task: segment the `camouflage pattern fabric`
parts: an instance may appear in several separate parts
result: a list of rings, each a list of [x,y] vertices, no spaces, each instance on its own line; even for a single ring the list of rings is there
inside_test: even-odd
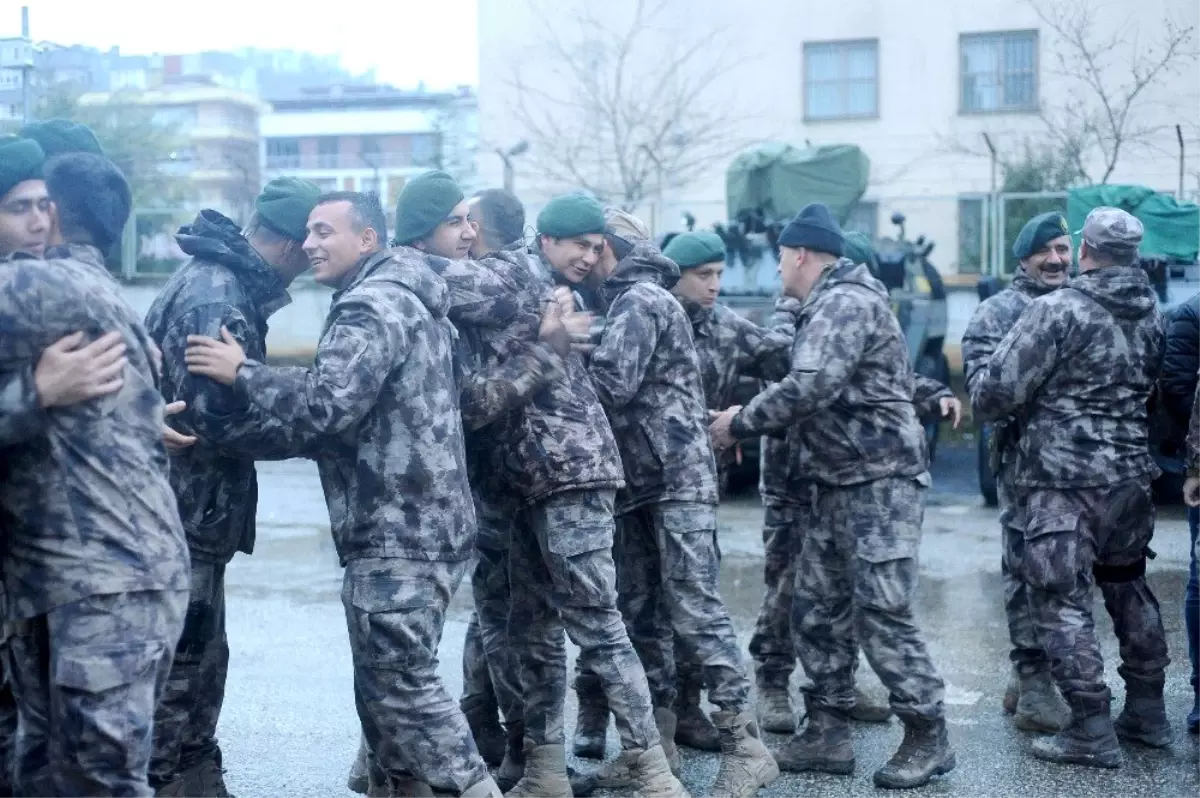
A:
[[[712,504],[717,502],[716,466],[709,434],[700,367],[687,314],[668,289],[678,280],[678,267],[650,244],[640,243],[615,268],[600,289],[607,308],[604,333],[591,356],[589,370],[598,396],[608,414],[624,468],[626,489],[617,495],[617,514],[623,514],[650,503],[667,501]]]
[[[154,796],[147,779],[156,704],[163,691],[171,665],[174,648],[182,629],[188,591],[153,590],[96,595],[57,606],[43,614],[17,623],[7,651],[7,667],[21,716],[14,760],[14,795],[92,796],[97,795]]]
[[[148,311],[145,324],[163,355],[162,393],[166,402],[186,401],[185,411],[170,418],[171,426],[184,433],[201,437],[194,446],[171,453],[170,476],[192,557],[219,564],[228,563],[236,552],[253,552],[258,488],[254,460],[274,459],[291,454],[286,447],[242,424],[235,427],[225,422],[246,406],[231,388],[188,372],[184,357],[189,335],[205,335],[219,340],[222,326],[231,332],[251,360],[266,361],[267,318],[291,301],[282,280],[247,242],[236,224],[216,211],[205,210],[177,236],[178,244],[192,258],[170,277]],[[196,427],[195,417],[209,417],[213,422]],[[234,429],[243,436],[229,436]]]
[[[297,434],[318,436],[321,446],[316,458],[329,510],[335,544],[342,564],[359,557],[393,557],[440,562],[466,560],[472,554],[476,521],[468,482],[453,351],[454,330],[445,316],[448,300],[447,285],[418,259],[400,259],[383,251],[369,257],[334,297],[312,369],[269,367],[250,359],[240,368],[235,387],[260,410],[261,425],[283,425]]]
[[[695,303],[681,300],[692,322],[695,347],[699,358],[706,408],[713,410],[724,410],[732,405],[738,378],[747,377],[771,381],[782,379],[788,373],[793,335],[786,327],[760,327],[726,306],[719,304],[711,308],[705,308]]]
[[[1012,646],[1010,657],[1019,671],[1025,675],[1050,668],[1044,650],[1037,641],[1027,585],[1023,580],[1021,562],[1024,550],[1024,533],[1014,526],[1017,509],[1015,505],[1016,487],[1014,481],[1015,435],[1020,423],[1014,418],[998,420],[993,426],[991,439],[1002,537],[1002,554],[1001,569],[1005,595],[1005,610]],[[976,309],[963,335],[962,350],[964,372],[968,393],[978,381],[993,353],[1029,304],[1056,289],[1039,281],[1020,268],[1009,287],[981,303]]]
[[[7,541],[3,564],[9,621],[34,618],[56,607],[101,594],[155,590],[187,590],[189,574],[186,542],[167,475],[167,457],[161,441],[163,403],[152,359],[150,338],[94,247],[69,247],[53,261],[13,260],[0,270],[0,372],[20,370],[36,362],[46,347],[73,331],[120,331],[128,348],[124,387],[112,395],[46,413],[43,436],[5,451],[5,477],[0,486],[0,509],[6,519]]]
[[[864,267],[844,258],[830,265],[820,276],[800,312],[788,376],[753,399],[733,420],[732,433],[742,439],[786,430],[793,460],[791,472],[825,485],[850,485],[890,477],[915,477],[926,472],[927,456],[925,438],[913,405],[913,381],[905,342],[884,286]]]
[[[1012,327],[970,385],[972,407],[978,418],[1003,419],[1020,412],[1021,422],[1015,462],[1015,484],[1024,487],[1057,488],[1097,487],[1159,473],[1148,447],[1147,403],[1158,373],[1164,346],[1164,332],[1155,292],[1145,271],[1137,267],[1111,267],[1085,272],[1061,289],[1032,302]]]
[[[36,362],[5,370],[0,376],[0,446],[16,445],[35,437],[43,431],[46,415],[39,403],[34,374]]]
[[[750,686],[732,622],[718,591],[719,564],[716,543],[716,521],[714,504],[687,502],[659,502],[617,517],[618,590],[620,607],[647,678],[655,707],[673,708],[676,696],[675,645],[681,645],[687,660],[702,663],[710,701],[724,712],[741,712],[746,708]]]
[[[803,689],[815,705],[848,712],[855,704],[853,677],[859,644],[890,695],[891,710],[903,720],[939,718],[943,713],[944,685],[929,656],[912,613],[918,578],[917,556],[924,510],[924,482],[899,476],[848,487],[816,486],[808,518],[803,522],[804,540],[796,559],[792,622],[800,658],[812,685]]]
[[[1186,452],[1185,457],[1187,471],[1192,475],[1197,475],[1200,470],[1200,390],[1196,390],[1190,415],[1188,431],[1186,441]]]
[[[1030,490],[1024,497],[1021,523],[1025,533],[1026,556],[1023,562],[1025,577],[1032,589],[1033,611],[1039,638],[1052,664],[1052,674],[1064,694],[1097,692],[1105,689],[1103,663],[1092,616],[1092,584],[1098,582],[1120,646],[1121,664],[1117,671],[1125,678],[1162,682],[1169,657],[1159,605],[1144,576],[1146,551],[1154,531],[1155,510],[1149,477],[1145,476],[1096,488]]]
[[[760,686],[787,687],[796,664],[796,650],[791,629],[794,582],[794,546],[798,547],[802,531],[797,526],[803,515],[797,505],[766,501],[764,505],[763,539],[764,547],[764,580],[765,592],[753,635],[750,640],[749,651],[756,664],[756,677]]]
[[[480,758],[465,717],[437,674],[437,652],[450,599],[469,568],[469,560],[443,562],[400,558],[355,558],[346,563],[342,596],[350,638],[357,710],[365,738],[380,766],[390,774],[410,774],[435,789],[460,794],[489,776],[486,765]]]
[[[591,671],[598,674],[616,721],[623,749],[647,749],[660,743],[645,675],[618,609],[616,570],[613,560],[613,492],[583,491],[559,494],[527,510],[527,520],[514,531],[510,564],[512,600],[508,634],[518,661],[524,705],[525,746],[562,745],[565,741],[563,716],[566,687],[566,658],[563,628],[579,648]]]
[[[157,789],[169,783],[185,771],[207,760],[220,761],[220,751],[216,736],[217,726],[224,698],[229,658],[229,648],[225,625],[224,565],[193,559],[191,569],[191,590],[182,632],[175,650],[174,660],[154,719],[154,744],[149,772],[150,784]]]
[[[524,705],[517,660],[510,642],[508,621],[512,602],[510,583],[510,547],[496,548],[481,542],[478,548],[478,561],[472,575],[472,587],[479,627],[479,636],[485,659],[489,681],[504,720],[510,726],[524,721]],[[483,675],[473,676],[473,681],[482,682]]]

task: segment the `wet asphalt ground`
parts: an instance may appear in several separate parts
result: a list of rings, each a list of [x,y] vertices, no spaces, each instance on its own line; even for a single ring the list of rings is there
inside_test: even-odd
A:
[[[947,713],[958,769],[915,792],[921,795],[988,796],[1200,796],[1197,738],[1186,733],[1183,721],[1191,703],[1182,602],[1188,564],[1188,532],[1181,507],[1162,508],[1148,574],[1163,611],[1173,661],[1168,669],[1167,704],[1176,737],[1169,751],[1124,746],[1124,766],[1115,772],[1041,763],[1026,753],[1033,736],[1016,730],[999,707],[1008,676],[1007,632],[1003,617],[996,513],[982,506],[975,480],[974,449],[969,444],[943,445],[938,455],[924,528],[918,614],[932,656],[946,681]],[[327,515],[314,465],[300,461],[260,465],[259,540],[253,557],[238,556],[228,570],[228,622],[231,651],[229,684],[220,727],[229,789],[239,797],[350,795],[344,783],[358,740],[347,637],[340,599],[341,575],[329,536]],[[720,515],[723,558],[722,591],[745,647],[762,597],[761,506],[754,495],[726,501]],[[849,777],[784,774],[763,796],[855,796],[887,793],[873,788],[870,773],[890,756],[904,734],[895,720],[891,724],[855,727],[856,771]],[[470,603],[469,585],[454,600],[440,649],[440,672],[455,698],[461,694],[461,654]],[[1101,601],[1095,602],[1096,618],[1116,712],[1123,697],[1115,639]],[[684,750],[684,782],[694,796],[706,795],[717,772],[717,756]],[[859,669],[860,683],[882,701],[886,694],[868,666]],[[568,735],[574,725],[573,694],[568,690]],[[616,729],[609,729],[610,757],[617,753]],[[576,767],[595,768],[597,763],[581,760]],[[769,747],[786,739],[767,735]]]

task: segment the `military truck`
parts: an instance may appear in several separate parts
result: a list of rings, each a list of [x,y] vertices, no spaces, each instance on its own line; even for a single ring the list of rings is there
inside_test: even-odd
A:
[[[803,149],[775,141],[751,148],[735,158],[726,172],[727,221],[713,225],[726,244],[727,254],[719,301],[759,324],[767,322],[780,291],[778,237],[784,226],[806,203],[825,203],[843,225],[868,186],[870,162],[860,148],[848,144]],[[943,350],[947,323],[947,305],[944,284],[928,258],[934,244],[921,237],[911,241],[906,237],[904,214],[895,213],[891,220],[898,229],[895,236],[877,241],[878,277],[887,287],[908,340],[910,360],[917,372],[949,383],[949,367]],[[731,477],[735,484],[757,479],[757,442],[747,442],[740,451],[740,466]],[[745,403],[763,387],[748,378],[739,388],[737,401]],[[926,429],[931,455],[937,446],[938,424],[929,424]],[[677,233],[665,234],[664,244]]]
[[[1140,250],[1140,264],[1148,273],[1158,295],[1160,310],[1168,314],[1200,290],[1200,207],[1192,203],[1179,203],[1172,197],[1141,186],[1099,185],[1074,189],[1068,192],[1066,207],[1069,226],[1072,231],[1081,229],[1088,213],[1095,207],[1108,206],[1121,208],[1137,217],[1143,224],[1145,231]],[[1185,433],[1168,417],[1160,403],[1152,403],[1150,422],[1151,448],[1163,475],[1154,485],[1158,500],[1165,503],[1179,501],[1185,473],[1182,444]],[[998,498],[995,477],[990,467],[991,424],[980,424],[978,428],[978,469],[980,490],[986,504],[995,507]],[[979,281],[978,293],[980,302],[1004,289],[1009,276],[992,274]]]

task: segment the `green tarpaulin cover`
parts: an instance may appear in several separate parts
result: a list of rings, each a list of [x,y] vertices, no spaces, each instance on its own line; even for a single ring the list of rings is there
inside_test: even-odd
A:
[[[1138,252],[1144,257],[1157,256],[1187,262],[1194,262],[1200,252],[1200,208],[1197,204],[1177,202],[1173,197],[1161,194],[1143,186],[1121,185],[1098,185],[1070,190],[1066,208],[1071,231],[1081,230],[1088,213],[1096,207],[1105,206],[1117,207],[1137,217],[1144,225],[1144,237]]]
[[[807,203],[820,202],[828,205],[838,221],[844,223],[850,211],[867,189],[870,163],[865,154],[855,145],[833,145],[803,150],[781,142],[770,142],[753,148],[737,156],[727,170],[727,208],[730,220],[760,208],[767,222],[789,220]]]

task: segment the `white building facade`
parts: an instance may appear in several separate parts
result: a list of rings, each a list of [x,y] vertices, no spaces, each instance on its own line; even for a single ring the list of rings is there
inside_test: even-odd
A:
[[[1058,57],[1070,49],[1040,15],[1084,11],[1088,37],[1097,44],[1112,87],[1130,83],[1129,63],[1165,41],[1164,19],[1193,32],[1173,70],[1165,73],[1138,98],[1134,113],[1140,141],[1126,145],[1108,183],[1134,183],[1177,194],[1183,172],[1183,197],[1194,200],[1200,193],[1200,44],[1200,4],[1193,0],[1144,0],[1137,2],[1070,0],[922,0],[917,3],[865,0],[825,3],[812,0],[667,0],[663,17],[640,33],[641,46],[669,57],[673,47],[717,29],[719,34],[707,51],[734,53],[712,96],[733,99],[729,112],[738,117],[738,135],[749,143],[776,139],[799,146],[848,143],[860,146],[871,161],[871,183],[848,225],[878,235],[891,235],[890,215],[897,211],[907,214],[909,235],[925,234],[938,244],[932,258],[942,273],[972,273],[987,268],[985,202],[995,187],[989,140],[1001,162],[1017,158],[1028,146],[1038,151],[1049,139],[1045,118],[1072,102],[1096,104]],[[544,87],[568,79],[554,64],[547,42],[577,29],[578,0],[533,4],[528,0],[479,0],[480,124],[479,172],[484,183],[500,185],[503,161],[495,154],[526,136],[511,110],[521,98],[512,78],[514,68],[544,61],[546,66],[522,74]],[[644,218],[665,220],[664,230],[679,228],[675,220],[689,210],[701,226],[725,219],[725,162],[686,186],[672,185],[668,174],[655,208],[641,208]],[[532,210],[566,186],[537,180],[531,155],[517,161],[518,191]],[[636,0],[608,0],[600,24],[618,35],[626,30]],[[1095,181],[1105,169],[1093,156],[1085,166]],[[624,78],[635,86],[640,76],[634,63]],[[1184,141],[1181,156],[1176,125]]]

